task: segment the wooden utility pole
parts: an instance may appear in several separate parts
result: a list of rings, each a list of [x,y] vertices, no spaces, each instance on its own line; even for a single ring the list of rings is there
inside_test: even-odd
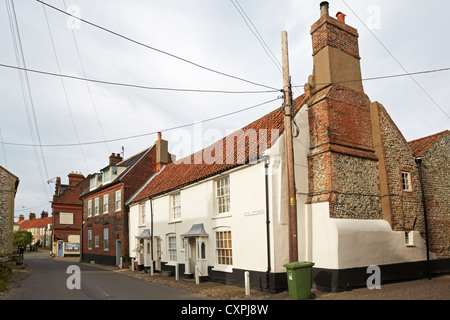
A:
[[[285,147],[287,179],[288,195],[289,221],[289,252],[290,262],[298,262],[297,230],[296,192],[295,185],[294,162],[292,127],[292,109],[293,109],[291,85],[289,69],[288,47],[287,32],[282,30],[282,55],[283,77],[284,107],[285,118],[284,119],[285,129]]]

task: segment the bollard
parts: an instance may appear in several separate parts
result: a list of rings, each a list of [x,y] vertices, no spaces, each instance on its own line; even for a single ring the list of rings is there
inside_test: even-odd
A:
[[[195,283],[198,284],[199,284],[200,280],[199,282],[199,272],[198,265],[195,265]]]
[[[175,265],[175,280],[179,281],[177,280],[179,280],[179,266],[178,261]]]
[[[245,280],[245,295],[250,295],[250,278],[248,270],[247,272],[246,270],[244,274]]]
[[[131,271],[134,271],[135,269],[134,262],[134,258],[131,258]]]

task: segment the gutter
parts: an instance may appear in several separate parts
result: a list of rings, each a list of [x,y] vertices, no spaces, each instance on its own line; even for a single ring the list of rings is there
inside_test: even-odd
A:
[[[419,177],[421,188],[423,206],[424,220],[425,224],[426,242],[427,267],[427,269],[428,279],[431,280],[430,266],[429,247],[428,227],[427,216],[427,212],[425,194],[422,172],[422,159],[418,156],[415,160],[415,161],[418,166]]]

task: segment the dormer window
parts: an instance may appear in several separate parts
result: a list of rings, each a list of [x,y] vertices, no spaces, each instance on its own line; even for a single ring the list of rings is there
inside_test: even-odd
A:
[[[109,181],[111,177],[111,173],[109,169],[108,169],[104,171],[103,170],[102,177],[102,183],[108,182]]]

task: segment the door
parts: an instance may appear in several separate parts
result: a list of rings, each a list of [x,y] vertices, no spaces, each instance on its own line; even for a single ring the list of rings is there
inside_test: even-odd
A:
[[[63,245],[64,247],[64,242],[62,240],[58,240],[57,242],[58,246],[58,256],[62,257],[63,255],[64,257],[64,250]]]
[[[116,240],[116,265],[120,265],[121,251],[122,253],[121,246],[121,240],[119,239],[120,240]]]

